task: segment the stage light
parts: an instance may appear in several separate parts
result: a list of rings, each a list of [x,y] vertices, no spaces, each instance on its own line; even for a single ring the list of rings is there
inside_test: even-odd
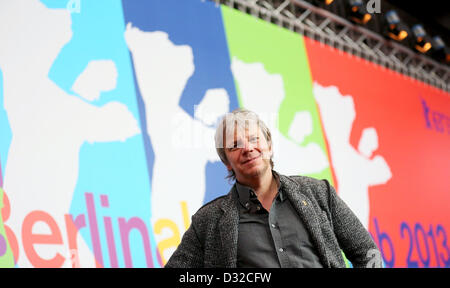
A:
[[[314,0],[311,2],[317,6],[322,7],[331,5],[334,1],[335,0]]]
[[[422,53],[426,53],[430,50],[432,46],[430,37],[426,34],[425,30],[422,25],[418,24],[412,27],[412,31],[415,38],[414,48],[418,51]]]
[[[361,24],[365,24],[370,21],[372,17],[367,11],[366,6],[365,6],[363,1],[361,0],[348,0],[349,14],[351,20],[357,23]]]
[[[432,40],[432,56],[438,60],[445,63],[450,64],[450,49],[446,46],[444,42],[440,36],[434,36]]]
[[[408,34],[406,26],[400,19],[398,15],[395,10],[390,10],[385,14],[385,18],[387,25],[387,36],[394,40],[398,41],[402,41],[404,39],[408,36]]]

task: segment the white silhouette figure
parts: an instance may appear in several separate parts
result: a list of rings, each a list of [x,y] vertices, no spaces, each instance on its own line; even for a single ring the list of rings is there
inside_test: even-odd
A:
[[[145,104],[147,126],[155,156],[152,181],[151,202],[151,221],[153,226],[159,219],[170,219],[176,223],[181,233],[185,231],[179,204],[185,200],[190,216],[202,206],[206,188],[205,170],[207,162],[220,161],[215,149],[214,139],[215,129],[207,127],[204,123],[214,123],[219,114],[229,111],[229,101],[227,92],[222,89],[213,89],[207,91],[196,112],[199,119],[193,118],[178,105],[185,85],[194,72],[193,54],[191,47],[184,45],[179,46],[172,43],[165,32],[143,32],[129,23],[125,32],[125,38],[132,55],[138,84]],[[165,260],[169,258],[175,249],[167,249],[163,252]],[[156,241],[166,238],[166,234],[155,234]]]
[[[88,101],[99,100],[101,92],[110,91],[116,88],[118,73],[114,62],[110,60],[97,60],[95,61],[90,61],[85,69],[79,76],[74,83],[72,87],[72,90]]]
[[[350,144],[350,135],[354,119],[356,114],[352,97],[341,95],[337,88],[333,86],[329,87],[322,87],[318,83],[314,83],[313,91],[321,112],[324,128],[329,145],[331,157],[338,183],[338,194],[357,216],[367,230],[369,225],[370,206],[368,194],[368,188],[371,186],[385,184],[392,176],[390,169],[384,158],[380,155],[376,155],[371,159],[372,154],[378,147],[378,138],[375,128],[368,128],[364,129],[357,150]]]
[[[0,3],[0,16],[0,67],[3,71],[4,83],[4,107],[7,113],[12,133],[12,137],[4,174],[4,187],[11,201],[11,216],[7,223],[14,231],[19,243],[19,255],[18,266],[23,267],[32,266],[22,246],[22,224],[26,215],[32,211],[40,210],[50,214],[55,220],[60,230],[63,241],[62,245],[34,245],[36,252],[42,259],[50,259],[59,253],[65,260],[62,267],[71,267],[70,258],[75,254],[69,250],[64,215],[69,213],[73,193],[77,182],[79,167],[79,152],[83,143],[122,141],[140,133],[137,122],[125,105],[117,102],[111,102],[101,107],[96,107],[73,95],[69,95],[48,78],[49,69],[62,48],[72,37],[70,13],[66,10],[58,9],[47,9],[40,1],[18,0]],[[95,266],[92,252],[78,233],[78,257],[82,266]],[[93,83],[87,78],[81,79],[76,86],[81,91],[92,91],[84,96],[89,99],[97,97],[87,95],[98,95],[98,88],[87,87]],[[48,226],[39,221],[33,228],[33,233],[49,234]],[[107,84],[110,89],[115,85],[115,79],[108,79]],[[114,75],[116,71],[106,71],[110,75]],[[86,225],[88,225],[87,215],[85,215]],[[113,69],[109,63],[107,69]],[[91,77],[96,75],[89,73]]]
[[[302,143],[304,141],[305,137],[313,133],[313,121],[311,115],[311,113],[306,111],[301,111],[296,113],[290,127],[289,128],[288,134],[294,141],[298,143]]]
[[[268,127],[272,134],[272,138],[274,154],[273,157],[277,172],[289,175],[295,175],[316,173],[321,171],[329,166],[326,155],[317,143],[310,143],[305,146],[301,146],[305,136],[312,134],[312,121],[310,112],[306,111],[300,111],[296,113],[289,134],[290,139],[280,133],[278,127],[278,114],[279,108],[285,96],[283,78],[278,74],[269,74],[261,63],[254,63],[248,64],[243,62],[236,58],[232,58],[231,68],[241,93],[242,106],[258,114]],[[276,151],[283,151],[281,154]]]
[[[195,118],[200,120],[206,125],[210,126],[215,125],[218,119],[229,111],[229,99],[226,90],[222,88],[217,89],[209,89],[206,93],[200,104],[195,107],[194,116]]]

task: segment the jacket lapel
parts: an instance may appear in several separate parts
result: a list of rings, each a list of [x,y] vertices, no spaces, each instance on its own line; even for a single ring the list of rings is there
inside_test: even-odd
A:
[[[300,186],[297,182],[283,175],[280,175],[280,180],[283,184],[286,194],[302,220],[304,222],[305,226],[310,234],[312,240],[318,250],[319,256],[322,261],[324,265],[329,266],[328,259],[326,253],[326,249],[322,235],[319,220],[319,218],[310,199],[304,194],[304,190],[310,188]]]
[[[237,193],[235,184],[230,191],[227,197],[227,201],[224,201],[221,208],[223,212],[223,214],[219,222],[219,228],[223,251],[225,259],[224,267],[234,268],[236,267],[237,255],[238,234],[239,218],[239,213],[238,208],[236,204],[237,198]]]

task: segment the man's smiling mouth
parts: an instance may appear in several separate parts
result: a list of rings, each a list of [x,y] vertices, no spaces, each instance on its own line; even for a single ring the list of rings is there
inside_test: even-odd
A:
[[[261,156],[259,155],[255,157],[247,160],[243,162],[242,163],[242,164],[246,164],[250,162],[255,160]]]

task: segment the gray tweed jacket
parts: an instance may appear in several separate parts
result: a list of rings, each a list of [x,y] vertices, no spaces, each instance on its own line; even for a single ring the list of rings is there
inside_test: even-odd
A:
[[[285,176],[279,174],[282,186],[286,194],[303,221],[317,249],[321,263],[325,267],[345,267],[345,262],[342,253],[351,261],[354,267],[366,267],[369,261],[377,261],[375,267],[381,267],[381,257],[371,258],[375,254],[380,255],[377,246],[366,229],[350,209],[337,195],[333,187],[325,180],[318,180],[313,178],[301,176]],[[192,217],[192,222],[189,228],[185,233],[180,244],[167,263],[165,267],[193,268],[224,267],[236,268],[237,256],[238,230],[239,223],[238,196],[235,184],[228,194],[212,201],[200,208]]]

